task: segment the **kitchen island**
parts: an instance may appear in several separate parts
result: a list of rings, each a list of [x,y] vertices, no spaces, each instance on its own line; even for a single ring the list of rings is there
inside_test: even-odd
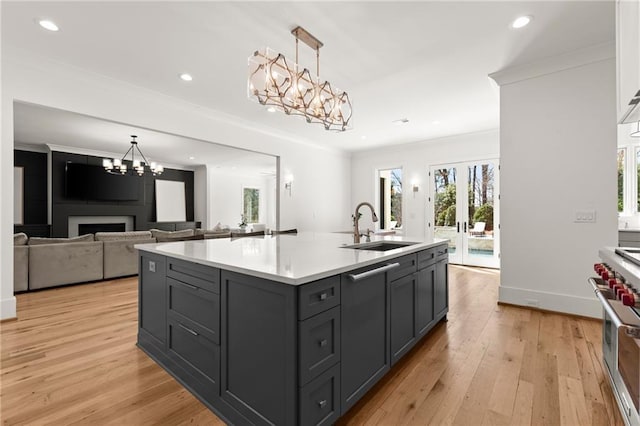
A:
[[[287,235],[191,241],[139,245],[139,323],[138,346],[225,421],[234,424],[316,425],[333,423],[353,406],[400,359],[448,313],[448,250],[446,241],[425,242],[413,238],[394,236],[377,237],[370,243],[352,244],[352,236],[343,234],[300,233]]]

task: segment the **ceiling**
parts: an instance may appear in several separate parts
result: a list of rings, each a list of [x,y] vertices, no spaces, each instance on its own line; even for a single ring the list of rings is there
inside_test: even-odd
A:
[[[307,143],[354,151],[499,128],[499,89],[487,76],[498,70],[614,40],[614,1],[537,1],[341,2],[235,2],[2,2],[2,42],[23,49],[184,100],[250,122],[259,130],[277,130]],[[257,49],[266,45],[292,59],[295,55],[295,40],[289,31],[299,24],[325,43],[320,52],[320,76],[349,93],[354,109],[352,130],[338,133],[325,131],[320,125],[309,125],[300,118],[267,112],[264,107],[246,99],[247,58]],[[301,43],[300,64],[315,70],[315,53]],[[52,33],[39,28],[34,19],[47,17],[59,24],[60,32]],[[508,25],[519,15],[533,15],[532,24],[516,31]],[[194,81],[186,83],[177,77],[185,71],[193,75]],[[393,125],[392,120],[408,118],[406,125]]]

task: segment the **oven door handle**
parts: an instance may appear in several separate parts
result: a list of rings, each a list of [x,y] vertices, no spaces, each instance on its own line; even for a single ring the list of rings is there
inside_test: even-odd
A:
[[[612,320],[617,329],[623,328],[628,336],[635,338],[640,338],[640,327],[630,324],[624,323],[620,318],[607,297],[607,294],[611,294],[608,290],[598,285],[594,278],[589,278],[588,281],[594,289],[596,296],[599,300],[607,314]]]

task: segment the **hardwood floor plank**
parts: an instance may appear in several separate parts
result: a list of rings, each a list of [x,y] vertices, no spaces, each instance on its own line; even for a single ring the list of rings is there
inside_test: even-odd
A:
[[[381,426],[458,424],[463,425],[621,425],[622,421],[601,360],[601,323],[597,321],[497,304],[499,271],[451,265],[450,270],[450,310],[447,322],[440,323],[359,402],[339,421],[339,425],[377,425]],[[18,320],[0,323],[0,414],[3,424],[136,425],[158,424],[187,425],[220,425],[225,424],[135,346],[137,335],[137,278],[133,277],[17,295]]]

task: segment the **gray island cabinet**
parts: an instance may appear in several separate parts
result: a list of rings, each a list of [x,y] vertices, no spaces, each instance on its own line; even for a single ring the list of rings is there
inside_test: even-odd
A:
[[[219,416],[230,424],[283,425],[329,425],[345,413],[403,356],[439,321],[446,317],[448,306],[447,243],[424,243],[388,253],[379,262],[360,267],[355,261],[354,268],[299,284],[272,279],[250,273],[251,267],[215,266],[202,261],[202,257],[183,254],[225,248],[218,242],[216,248],[207,240],[140,246],[139,305],[138,346]],[[176,244],[184,245],[177,251],[165,250]]]

